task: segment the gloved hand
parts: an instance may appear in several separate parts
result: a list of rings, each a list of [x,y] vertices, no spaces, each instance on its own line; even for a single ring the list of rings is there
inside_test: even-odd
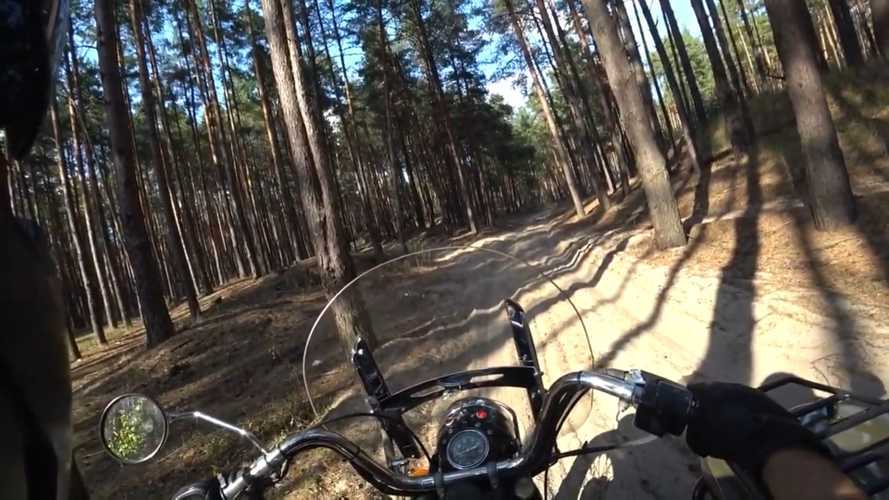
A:
[[[692,384],[688,386],[696,402],[696,407],[687,427],[686,440],[692,451],[701,456],[711,456],[734,462],[759,478],[768,458],[776,451],[789,448],[806,449],[822,454],[826,452],[813,433],[801,425],[793,415],[761,391],[743,385],[717,382]]]

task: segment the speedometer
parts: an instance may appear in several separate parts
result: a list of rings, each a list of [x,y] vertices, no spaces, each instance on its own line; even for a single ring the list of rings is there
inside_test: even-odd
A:
[[[474,429],[465,429],[453,435],[447,445],[446,450],[446,455],[449,463],[456,469],[468,469],[476,467],[483,463],[489,454],[490,446],[487,438],[481,431]]]

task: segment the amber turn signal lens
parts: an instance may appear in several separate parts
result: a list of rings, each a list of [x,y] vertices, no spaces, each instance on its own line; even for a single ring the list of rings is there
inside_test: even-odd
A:
[[[428,465],[418,465],[408,468],[408,477],[417,477],[424,476],[429,474],[429,470]]]

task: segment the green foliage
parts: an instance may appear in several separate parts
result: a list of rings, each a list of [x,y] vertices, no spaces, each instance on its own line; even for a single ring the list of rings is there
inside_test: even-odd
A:
[[[116,456],[129,460],[136,460],[144,457],[146,442],[144,431],[143,410],[143,402],[135,399],[132,404],[125,408],[120,408],[110,419],[110,437],[107,441],[107,445]]]
[[[692,68],[703,98],[708,106],[715,106],[715,85],[712,70],[703,41],[695,37],[685,30],[682,34]],[[663,88],[668,88],[663,64],[657,53],[653,49],[650,55],[653,71]],[[667,51],[674,72],[681,68],[671,52],[669,39],[664,35],[663,44]],[[672,96],[668,96],[668,100],[672,100]]]

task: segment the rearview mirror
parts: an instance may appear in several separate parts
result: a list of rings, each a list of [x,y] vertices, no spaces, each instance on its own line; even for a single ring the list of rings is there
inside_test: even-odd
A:
[[[125,394],[115,398],[107,405],[100,419],[99,431],[103,446],[106,452],[123,464],[136,464],[146,462],[155,456],[162,447],[167,437],[168,419],[161,407],[151,398],[140,394]]]

